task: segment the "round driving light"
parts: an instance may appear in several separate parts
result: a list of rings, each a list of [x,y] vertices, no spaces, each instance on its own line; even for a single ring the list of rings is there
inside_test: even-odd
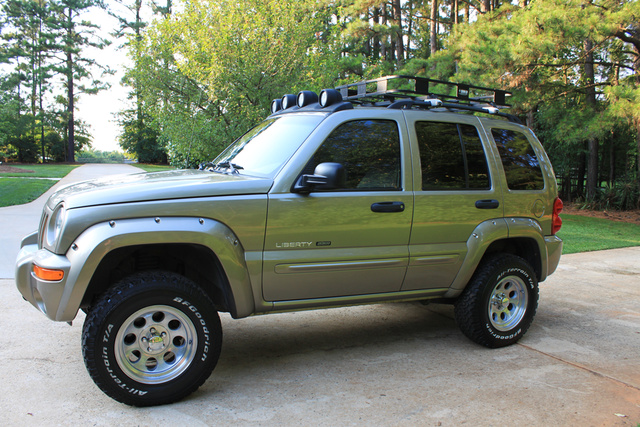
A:
[[[298,93],[297,100],[297,106],[301,108],[308,105],[315,103],[318,101],[318,95],[315,93],[311,91],[302,91]]]
[[[342,101],[343,100],[342,96],[338,90],[332,89],[325,89],[321,91],[319,101],[320,104],[323,108]]]
[[[281,102],[282,102],[282,109],[287,109],[295,106],[296,100],[296,96],[292,94],[288,94],[284,95]]]
[[[275,113],[281,110],[282,110],[282,100],[280,99],[274,99],[271,103],[271,113]]]

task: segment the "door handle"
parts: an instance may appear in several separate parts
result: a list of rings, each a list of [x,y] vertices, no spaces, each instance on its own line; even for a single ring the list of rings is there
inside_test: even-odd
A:
[[[400,202],[379,202],[371,204],[371,211],[376,212],[386,213],[393,212],[403,212],[405,208],[404,203]]]
[[[476,208],[481,209],[497,209],[499,206],[499,201],[494,199],[490,199],[486,200],[479,200],[475,202],[475,204]]]

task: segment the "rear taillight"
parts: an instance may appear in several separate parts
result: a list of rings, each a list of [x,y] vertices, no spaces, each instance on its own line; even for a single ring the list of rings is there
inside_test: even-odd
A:
[[[562,225],[562,220],[559,216],[563,208],[563,203],[560,198],[556,198],[554,202],[553,208],[552,219],[552,234],[554,235],[561,229]]]

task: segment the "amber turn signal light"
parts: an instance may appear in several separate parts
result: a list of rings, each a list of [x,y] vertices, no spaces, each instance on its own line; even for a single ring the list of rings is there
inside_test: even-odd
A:
[[[64,276],[64,270],[50,269],[44,268],[34,265],[33,271],[36,277],[43,280],[50,281],[57,281],[61,280]]]

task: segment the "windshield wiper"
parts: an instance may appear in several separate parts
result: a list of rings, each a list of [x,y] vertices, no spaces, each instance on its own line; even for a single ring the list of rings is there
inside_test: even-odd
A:
[[[224,161],[217,164],[211,162],[203,163],[199,165],[199,170],[206,170],[212,172],[216,169],[228,169],[230,173],[239,173],[239,171],[245,169],[241,166],[227,161]]]
[[[231,173],[238,173],[239,175],[239,171],[245,169],[241,166],[227,161],[223,161],[215,165],[216,169],[220,168],[221,169],[228,169],[230,174]]]

